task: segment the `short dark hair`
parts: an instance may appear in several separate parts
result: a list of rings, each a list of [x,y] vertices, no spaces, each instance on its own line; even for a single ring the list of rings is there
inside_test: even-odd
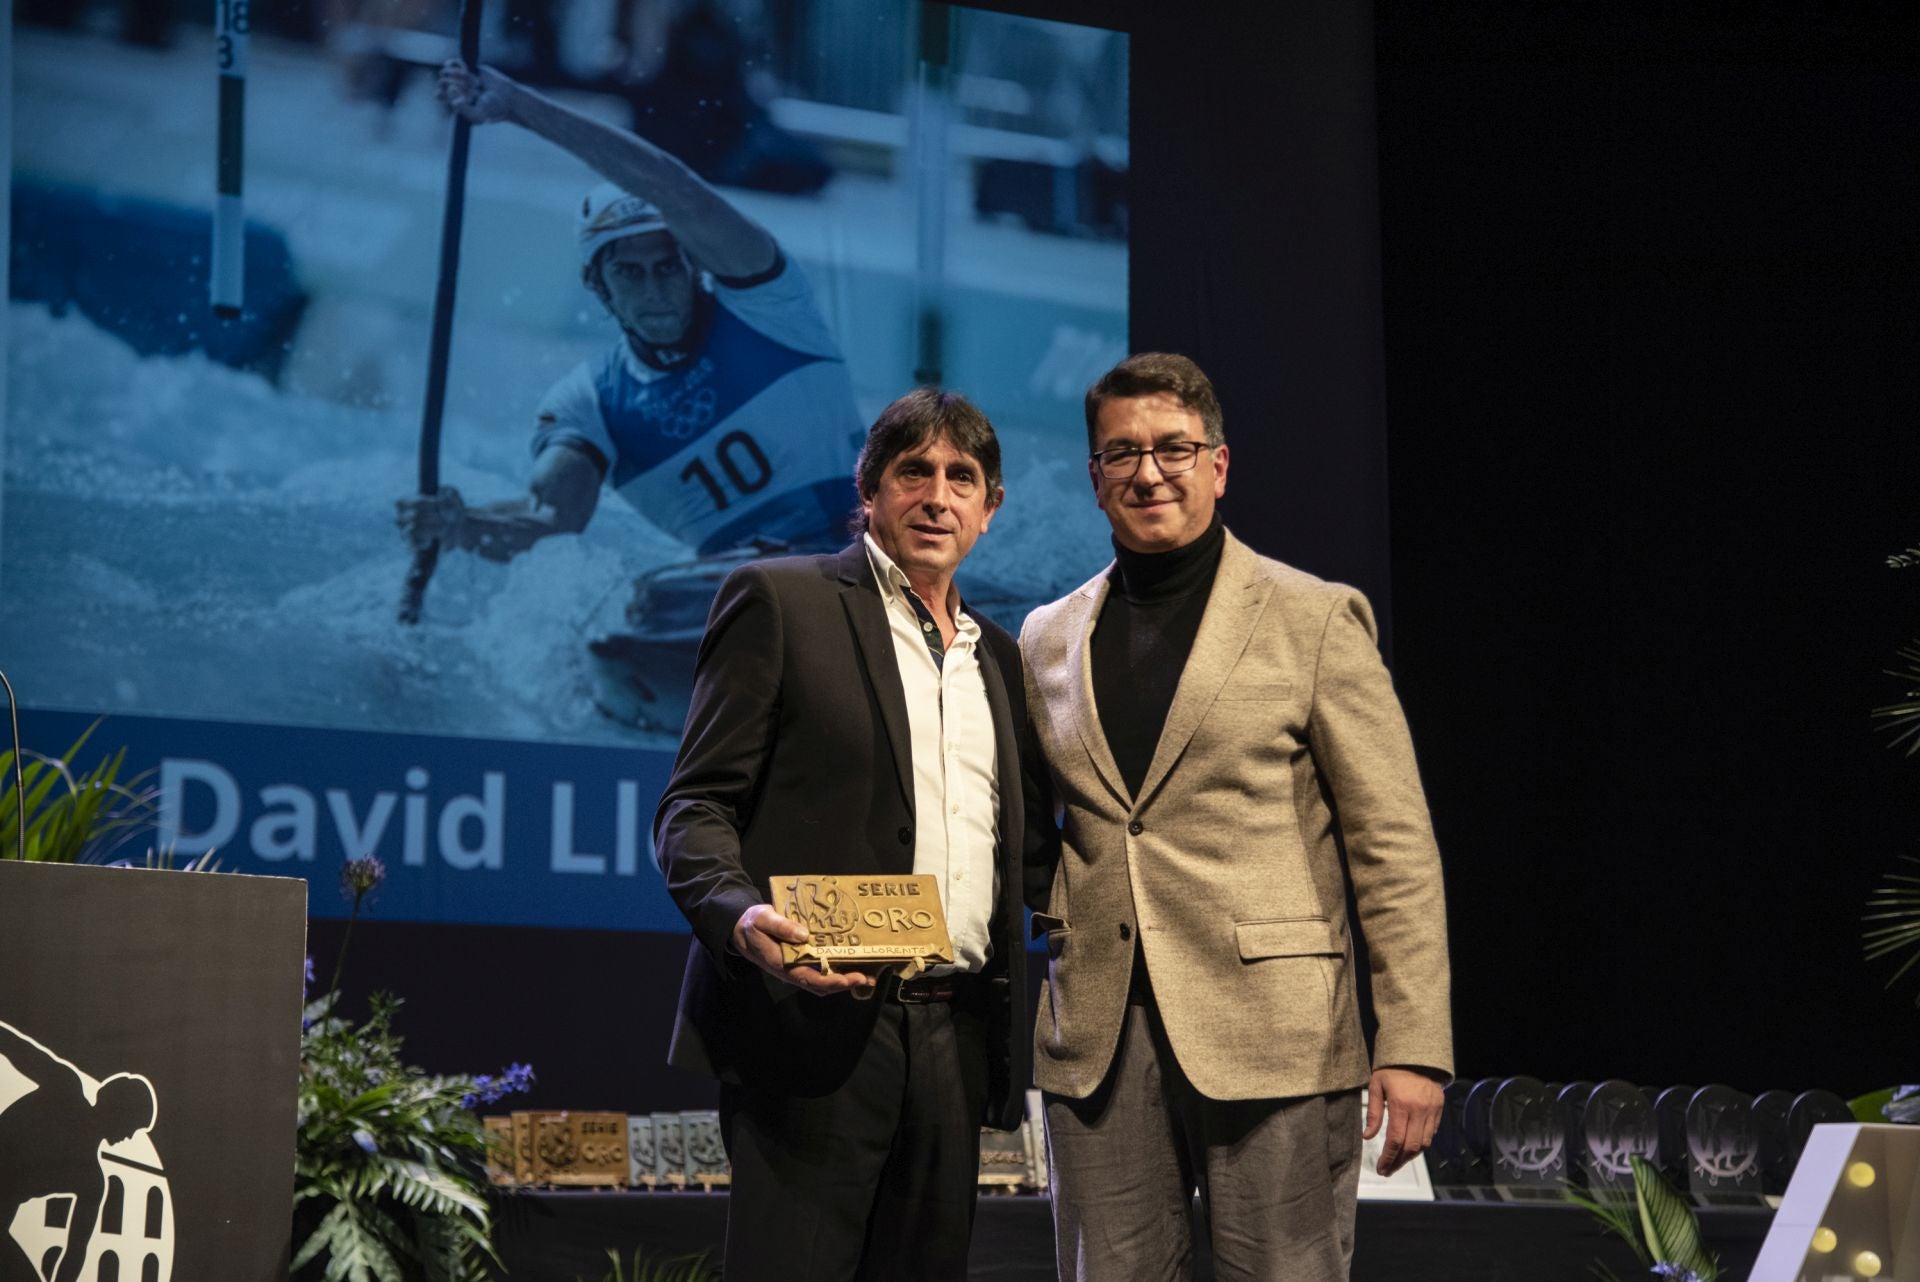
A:
[[[1191,358],[1174,353],[1148,352],[1131,355],[1109,370],[1085,394],[1084,409],[1089,449],[1097,448],[1097,421],[1101,408],[1110,400],[1149,396],[1163,393],[1172,395],[1182,407],[1201,416],[1206,443],[1215,446],[1225,443],[1222,410],[1210,380]]]
[[[994,429],[984,413],[960,393],[922,385],[897,398],[882,411],[869,430],[856,462],[855,481],[863,507],[855,512],[852,523],[855,534],[866,530],[864,503],[875,495],[887,466],[898,456],[923,448],[943,435],[957,450],[974,458],[983,470],[989,507],[996,506],[1004,493],[1000,447]]]

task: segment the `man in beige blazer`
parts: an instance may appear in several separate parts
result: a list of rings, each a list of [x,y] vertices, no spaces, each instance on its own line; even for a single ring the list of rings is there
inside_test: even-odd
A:
[[[1092,1281],[1188,1277],[1194,1252],[1187,1208],[1198,1189],[1218,1278],[1344,1279],[1349,1273],[1361,1137],[1359,1087],[1368,1086],[1366,1137],[1386,1122],[1382,1173],[1409,1161],[1432,1137],[1452,1063],[1442,872],[1409,737],[1363,595],[1255,554],[1224,530],[1214,509],[1226,486],[1229,459],[1214,389],[1190,359],[1152,352],[1123,360],[1086,394],[1091,480],[1114,534],[1116,562],[1074,593],[1029,615],[1021,636],[1033,731],[1026,893],[1050,956],[1034,1041],[1036,1078],[1045,1093],[1060,1277]],[[1378,1031],[1371,1058],[1361,1032],[1346,902],[1350,887],[1368,952]]]

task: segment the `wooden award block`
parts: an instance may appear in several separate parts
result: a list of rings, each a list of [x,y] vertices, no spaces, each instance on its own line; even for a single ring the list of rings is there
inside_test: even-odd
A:
[[[1029,1181],[1029,1157],[1024,1127],[1013,1131],[1003,1131],[982,1127],[980,1142],[980,1162],[977,1182],[980,1187],[996,1192],[1014,1192]]]
[[[531,1179],[527,1182],[539,1185],[569,1187],[623,1185],[627,1175],[627,1134],[624,1114],[560,1111],[537,1111],[526,1114],[531,1135]]]
[[[510,1116],[484,1116],[482,1120],[488,1143],[486,1166],[490,1183],[499,1186],[511,1186],[518,1183],[515,1168],[515,1148],[513,1123]]]
[[[533,1113],[526,1111],[516,1111],[511,1114],[514,1173],[515,1182],[525,1187],[535,1184],[533,1136]]]
[[[563,1114],[558,1112],[532,1111],[525,1114],[529,1133],[530,1174],[527,1182],[536,1185],[549,1184],[547,1155],[551,1153],[562,1162],[569,1160],[567,1150],[568,1138]]]
[[[536,1129],[536,1154],[542,1168],[542,1182],[563,1187],[615,1187],[625,1185],[628,1173],[626,1114],[570,1111],[544,1115],[544,1129]]]
[[[805,926],[813,937],[808,944],[782,944],[783,961],[789,965],[812,965],[827,973],[837,968],[876,971],[897,970],[906,978],[917,974],[928,965],[954,961],[936,877],[924,874],[896,876],[802,875],[775,878],[771,884],[771,903],[779,913]]]

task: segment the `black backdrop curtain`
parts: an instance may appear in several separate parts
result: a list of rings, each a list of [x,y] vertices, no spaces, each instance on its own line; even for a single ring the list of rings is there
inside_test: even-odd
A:
[[[1920,571],[1889,571],[1883,558],[1919,541],[1920,417],[1920,24],[1909,7],[1865,4],[1544,6],[1390,4],[1380,7],[1378,77],[1397,676],[1413,717],[1449,872],[1462,1067],[1469,1071],[1860,1091],[1916,1076],[1914,980],[1884,992],[1892,966],[1861,959],[1861,916],[1872,885],[1920,846],[1920,760],[1900,761],[1867,714],[1903,691],[1881,671],[1920,629]]]

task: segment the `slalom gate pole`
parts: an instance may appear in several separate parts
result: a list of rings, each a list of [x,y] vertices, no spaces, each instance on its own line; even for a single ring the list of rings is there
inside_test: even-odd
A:
[[[457,112],[454,118],[441,230],[439,265],[431,326],[429,357],[419,447],[419,494],[432,495],[438,491],[439,453],[464,208],[464,191],[472,124]],[[403,625],[419,622],[424,594],[437,563],[440,548],[437,542],[416,552],[405,582],[398,618]],[[466,66],[477,71],[482,0],[460,0],[459,55]]]
[[[215,45],[218,93],[216,187],[209,275],[210,299],[215,315],[225,319],[237,318],[242,312],[244,277],[244,211],[242,195],[245,88],[248,62],[249,0],[215,0]]]

